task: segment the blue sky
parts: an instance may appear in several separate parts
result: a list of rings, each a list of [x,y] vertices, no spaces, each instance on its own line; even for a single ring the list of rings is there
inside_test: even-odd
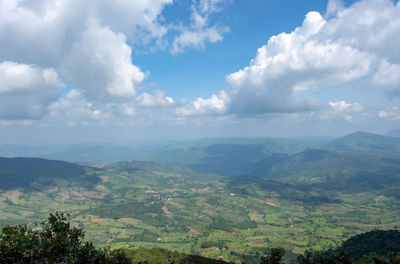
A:
[[[225,86],[225,75],[236,71],[248,65],[249,61],[254,57],[258,48],[264,44],[272,36],[284,32],[290,32],[302,23],[305,15],[310,11],[317,11],[323,14],[326,10],[327,1],[315,0],[311,1],[287,0],[282,1],[274,0],[269,1],[263,0],[253,0],[249,1],[232,1],[225,5],[224,11],[218,14],[216,20],[229,26],[230,32],[224,36],[224,40],[200,49],[194,49],[178,55],[169,53],[162,50],[150,53],[141,51],[135,54],[134,62],[142,68],[151,72],[150,76],[144,84],[157,84],[156,88],[165,90],[172,96],[179,98],[195,98],[216,92]],[[167,19],[181,21],[189,18],[191,4],[190,1],[179,1],[166,8],[161,15]],[[352,0],[345,3],[350,4]],[[190,89],[187,84],[191,84]]]
[[[400,127],[400,3],[393,0],[328,1],[272,0],[170,0],[116,1],[43,0],[37,1],[10,0],[0,2],[0,127],[2,143],[25,143],[142,141],[231,136],[302,136],[317,135],[338,136],[358,130],[383,133]]]

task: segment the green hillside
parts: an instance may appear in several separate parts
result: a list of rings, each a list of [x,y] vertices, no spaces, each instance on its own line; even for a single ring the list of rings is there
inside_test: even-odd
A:
[[[387,136],[379,135],[363,132],[356,132],[333,141],[325,146],[324,148],[329,150],[338,151],[349,152],[364,153],[373,155],[377,155],[389,157],[400,157],[400,138],[396,137]]]
[[[370,255],[371,253],[375,253],[381,256],[386,256],[390,253],[400,253],[400,232],[397,230],[390,230],[386,231],[380,230],[377,230],[357,235],[347,240],[343,244],[343,248],[349,255],[352,259],[356,260],[360,258],[364,255]]]
[[[340,190],[349,189],[346,187],[351,187],[354,191],[378,189],[390,186],[400,182],[400,163],[392,159],[386,159],[381,157],[361,154],[345,153],[335,152],[318,149],[306,149],[305,151],[288,157],[286,159],[282,158],[279,162],[271,162],[267,159],[257,164],[259,171],[254,173],[269,178],[289,183],[316,184],[327,184],[333,188]],[[263,172],[260,169],[265,164]]]
[[[315,246],[319,248],[333,246],[354,235],[375,229],[398,229],[400,225],[400,200],[386,188],[355,192],[331,188],[327,185],[319,184],[292,184],[256,176],[224,177],[213,174],[200,174],[189,169],[168,165],[162,165],[152,162],[135,162],[118,163],[93,167],[67,164],[73,168],[78,167],[80,174],[83,170],[85,175],[58,178],[51,174],[54,180],[48,180],[50,175],[34,176],[29,186],[22,182],[13,182],[14,187],[0,192],[0,224],[35,223],[53,211],[63,211],[71,213],[72,222],[86,230],[88,239],[94,242],[96,246],[108,245],[114,248],[161,248],[216,259],[221,258],[226,261],[234,261],[246,259],[253,263],[272,246],[282,246],[292,254],[304,252],[307,248]],[[48,161],[50,169],[59,162]],[[29,177],[30,166],[24,168]]]
[[[50,181],[55,179],[74,180],[78,180],[82,183],[86,183],[89,181],[97,181],[98,179],[94,177],[91,178],[85,177],[86,173],[84,168],[75,164],[70,163],[63,161],[53,161],[44,159],[32,158],[0,158],[0,189],[8,189],[18,187],[31,187],[32,183],[38,183],[37,180],[41,179]]]

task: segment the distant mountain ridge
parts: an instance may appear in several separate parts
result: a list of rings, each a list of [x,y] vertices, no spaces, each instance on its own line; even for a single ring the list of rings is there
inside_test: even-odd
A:
[[[341,153],[319,149],[315,149],[309,148],[300,153],[288,157],[277,163],[268,163],[264,171],[260,170],[262,163],[258,165],[258,170],[259,176],[289,183],[314,184],[327,184],[333,186],[332,188],[347,188],[351,185],[356,185],[350,188],[353,190],[363,190],[383,188],[391,184],[400,182],[400,160],[386,160],[378,156],[367,155],[351,153]]]
[[[325,149],[333,151],[350,152],[371,154],[376,155],[396,157],[400,157],[400,138],[380,135],[363,132],[355,132],[357,133],[350,134],[335,140],[324,146],[324,150]]]
[[[243,176],[255,176],[288,183],[311,184],[330,184],[334,183],[341,188],[349,184],[364,183],[356,185],[364,190],[370,188],[383,188],[391,182],[397,183],[400,176],[400,138],[379,135],[363,132],[357,132],[334,140],[328,143],[323,140],[311,141],[304,141],[296,139],[280,139],[264,138],[244,139],[240,138],[234,139],[207,139],[156,147],[152,151],[160,150],[155,154],[143,153],[144,159],[153,160],[158,163],[141,163],[140,167],[146,166],[154,168],[163,164],[169,164],[172,166],[163,167],[164,170],[174,171],[173,167],[186,167],[200,173],[209,173],[232,177]],[[136,155],[129,147],[117,147],[110,149],[106,147],[91,147],[85,152],[80,153],[74,158],[90,159],[95,160],[101,157],[96,157],[96,153],[100,153],[105,160],[119,160],[125,157],[129,160],[135,159]],[[73,163],[70,171],[77,171],[83,168]],[[63,174],[62,168],[59,173],[44,176],[51,177]],[[70,152],[67,156],[71,158],[74,152]],[[32,174],[33,179],[39,172]],[[56,168],[49,167],[50,172]],[[93,157],[88,158],[92,152]],[[59,162],[59,168],[63,167]],[[123,162],[119,166],[124,167]]]
[[[231,177],[244,176],[256,176],[289,183],[312,184],[333,184],[342,188],[349,188],[350,184],[357,184],[355,190],[379,189],[400,181],[400,138],[391,137],[362,132],[357,132],[334,140],[326,144],[304,144],[294,141],[300,151],[293,153],[294,147],[285,147],[288,141],[263,141],[244,144],[240,144],[229,142],[218,144],[214,142],[209,145],[193,145],[185,147],[172,149],[160,154],[158,159],[171,164],[177,164],[188,167],[200,173],[213,173]]]

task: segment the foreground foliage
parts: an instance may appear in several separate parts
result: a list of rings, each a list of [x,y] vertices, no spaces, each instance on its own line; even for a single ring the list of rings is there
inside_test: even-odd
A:
[[[83,241],[84,237],[84,232],[82,229],[72,226],[63,213],[50,214],[47,221],[42,222],[39,226],[29,227],[25,225],[3,227],[0,237],[0,263],[5,264],[23,264],[27,263],[36,264],[42,263],[92,264],[176,264],[182,264],[225,263],[225,262],[187,254],[169,251],[164,249],[137,249],[121,250],[99,249],[95,248],[91,242]]]
[[[138,248],[140,249],[130,249],[126,250],[126,255],[131,259],[133,264],[219,264],[227,263],[221,260],[216,260],[199,256],[194,255],[190,255],[174,251],[170,251],[165,249],[156,248],[152,249]]]
[[[63,214],[56,213],[50,215],[48,220],[33,228],[24,225],[3,227],[0,239],[0,262],[5,264],[10,263],[49,263],[92,264],[120,264],[131,263],[121,250],[96,249],[91,242],[84,242],[84,233],[81,229],[71,226]]]
[[[365,255],[376,254],[381,256],[386,255],[391,252],[400,252],[400,232],[397,230],[391,230],[385,231],[381,230],[377,230],[354,236],[343,243],[344,250],[349,254],[351,258],[355,259],[359,259]]]
[[[364,254],[363,257],[353,260],[349,255],[342,246],[334,250],[321,251],[309,249],[303,254],[298,255],[297,260],[297,264],[400,264],[400,252],[396,254],[390,251],[386,256],[378,255],[373,252],[369,254]],[[284,264],[283,257],[285,252],[283,248],[271,248],[271,253],[266,255],[261,258],[260,264]],[[378,250],[381,248],[377,248]]]

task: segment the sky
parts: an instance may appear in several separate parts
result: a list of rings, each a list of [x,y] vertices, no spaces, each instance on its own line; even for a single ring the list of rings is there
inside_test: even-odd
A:
[[[339,136],[359,130],[383,134],[391,130],[400,128],[400,2],[393,0],[330,1],[316,0],[113,0],[0,0],[0,144],[41,144],[89,142],[136,142],[214,137],[283,137],[306,136]]]

